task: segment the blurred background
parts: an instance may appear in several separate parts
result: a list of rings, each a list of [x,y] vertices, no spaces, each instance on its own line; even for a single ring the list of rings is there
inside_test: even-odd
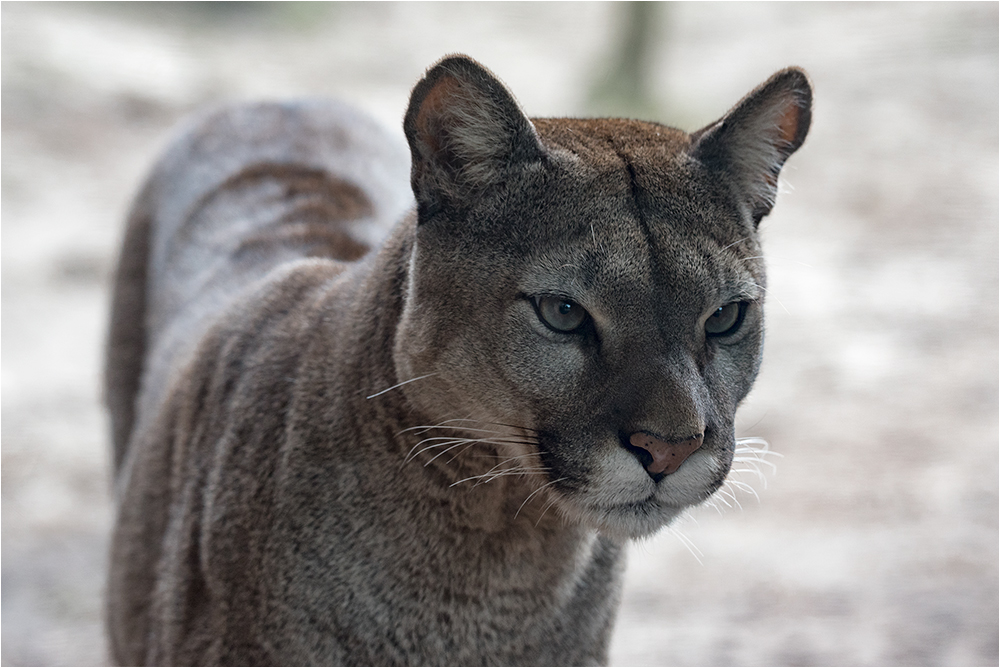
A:
[[[816,104],[810,138],[786,166],[777,207],[762,225],[769,266],[768,337],[761,376],[741,411],[739,435],[764,437],[783,457],[765,483],[743,478],[757,490],[692,512],[677,528],[633,547],[611,658],[617,665],[998,665],[998,3],[648,3],[372,3],[79,4],[3,2],[2,19],[2,664],[88,665],[106,662],[101,613],[107,542],[111,524],[108,429],[98,390],[111,274],[129,200],[178,118],[203,105],[244,98],[339,96],[366,108],[398,134],[409,91],[426,67],[450,51],[470,53],[506,81],[530,115],[621,115],[646,117],[693,131],[716,118],[773,71],[793,63],[807,68],[815,85]]]

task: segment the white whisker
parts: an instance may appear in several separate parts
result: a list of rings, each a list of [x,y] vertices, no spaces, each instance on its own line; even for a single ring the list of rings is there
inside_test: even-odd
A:
[[[778,469],[775,463],[761,458],[755,455],[756,456],[737,456],[733,458],[733,463],[743,463],[753,465],[753,466],[762,465],[768,466],[774,473]]]
[[[435,443],[414,452],[419,446],[427,442],[428,439],[422,440],[414,446],[404,459],[404,463],[411,461],[424,452],[435,448],[442,447],[454,444],[467,442],[469,439],[447,439],[440,443]]]
[[[787,308],[777,297],[771,296],[771,298],[775,300],[782,308],[784,310],[790,315],[792,314]],[[755,284],[753,285],[762,291],[767,294],[769,294],[769,292],[765,287]]]
[[[732,504],[731,504],[722,496],[719,495],[723,493],[723,488],[720,488],[713,497],[714,500],[720,502],[728,508],[733,508]]]
[[[669,533],[681,542],[691,554],[698,562],[699,564],[703,565],[702,559],[703,553],[690,538],[674,526],[667,526],[668,533]]]
[[[421,425],[401,430],[397,435],[412,431],[421,434],[436,429],[446,429],[498,434],[503,432],[493,430],[479,429],[471,427],[457,426],[452,426],[442,423],[438,425]],[[458,421],[467,422],[478,422],[474,420],[466,420],[450,420],[446,422],[454,422]]]
[[[544,507],[541,513],[533,526],[537,527],[540,522],[547,512],[557,501],[557,497],[554,495]],[[565,478],[559,479],[561,480]]]
[[[727,485],[730,485],[738,489],[749,492],[756,498],[758,502],[761,501],[756,491],[749,485],[740,481],[733,479],[728,479],[726,482]]]
[[[444,426],[450,422],[476,422],[475,420],[467,419],[450,419],[436,425],[418,425],[403,429],[396,433],[397,436],[408,432],[422,430],[417,433],[423,433],[432,429],[442,428],[453,428]]]
[[[520,476],[527,476],[536,473],[545,473],[548,471],[543,468],[532,468],[519,467],[498,472],[491,475],[483,474],[473,487],[483,484],[487,484],[501,477]]]
[[[430,377],[437,374],[436,372],[434,373],[428,374],[397,383],[397,384],[371,395],[367,396],[366,399],[371,399],[378,396],[409,383],[413,382]]]
[[[513,460],[508,458],[498,463],[483,474],[479,474],[470,478],[464,480],[479,479],[475,486],[483,482],[491,482],[496,476],[500,475],[505,471],[502,467]],[[519,467],[515,467],[514,470],[519,470]]]
[[[525,468],[519,467],[507,471],[503,471],[491,474],[487,473],[471,476],[452,483],[449,487],[455,486],[461,483],[473,480],[481,480],[481,482],[490,482],[496,478],[511,475],[528,475],[534,473],[544,473],[548,470],[544,468]]]
[[[466,444],[470,444],[476,442],[469,439],[462,439],[457,441],[452,445],[438,453],[422,465],[426,467],[439,457],[456,448]],[[439,446],[428,446],[431,447],[441,447]]]
[[[743,237],[727,245],[721,249],[719,250],[723,251],[729,249],[729,248],[745,241],[751,238],[752,237]]]
[[[555,484],[560,481],[566,478],[561,478],[556,480],[551,481],[540,487],[528,495],[519,507],[515,513],[514,518],[516,519],[520,512],[523,508],[533,496],[540,492],[551,485]]]
[[[767,485],[767,481],[766,477],[760,469],[756,467],[751,468],[731,469],[729,474],[751,473],[755,475],[760,481],[766,489]]]
[[[743,474],[751,474],[767,489],[767,476],[760,465],[768,466],[773,474],[777,469],[776,465],[765,457],[779,457],[783,455],[771,450],[767,441],[758,437],[743,437],[736,440],[732,467],[722,485],[710,499],[706,500],[704,505],[712,506],[717,512],[722,513],[720,503],[729,508],[737,507],[743,509],[736,493],[750,493],[759,503],[760,497],[754,486],[739,478]]]
[[[412,460],[424,452],[436,448],[459,443],[498,445],[534,445],[529,441],[523,441],[511,438],[507,439],[502,438],[498,439],[490,438],[464,438],[452,436],[446,437],[430,437],[423,439],[413,446],[404,459],[404,463]],[[432,444],[418,450],[416,449],[427,442]],[[445,452],[453,449],[449,447]]]
[[[537,454],[532,452],[518,455],[513,455],[509,457],[502,455],[481,454],[473,455],[474,458],[481,459],[499,459],[504,458],[510,460],[524,458],[532,458],[537,457]],[[512,442],[515,443],[529,445],[537,445],[535,442]]]
[[[703,504],[710,507],[716,511],[720,515],[722,515],[722,510],[716,500],[714,496],[707,499]]]
[[[740,503],[733,492],[728,489],[727,488],[729,481],[727,480],[725,484],[717,491],[717,495],[721,495],[730,498],[735,505],[741,510],[743,509]]]
[[[455,460],[463,455],[470,449],[474,446],[477,445],[478,441],[469,441],[465,448],[464,448],[455,454],[448,460],[448,464],[452,464]]]

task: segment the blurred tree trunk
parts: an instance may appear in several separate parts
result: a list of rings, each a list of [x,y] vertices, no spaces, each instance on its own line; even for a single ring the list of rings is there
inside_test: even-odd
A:
[[[638,118],[657,116],[657,106],[651,93],[649,77],[654,49],[653,39],[656,27],[665,20],[667,9],[666,3],[654,2],[622,2],[614,5],[620,18],[621,31],[607,58],[605,67],[599,69],[598,79],[592,87],[588,98],[588,111],[595,114],[634,117]]]

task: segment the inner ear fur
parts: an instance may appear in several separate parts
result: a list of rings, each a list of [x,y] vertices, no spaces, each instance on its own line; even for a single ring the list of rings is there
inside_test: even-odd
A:
[[[462,209],[469,205],[473,197],[492,185],[502,182],[506,171],[516,165],[541,159],[544,153],[533,126],[505,86],[488,70],[470,58],[460,55],[447,57],[432,67],[414,89],[404,121],[404,131],[410,147],[412,160],[411,181],[422,220],[441,209]]]
[[[791,67],[778,72],[748,94],[720,119],[692,135],[692,155],[710,170],[720,173],[735,183],[751,207],[754,225],[772,209],[777,192],[778,175],[787,158],[801,146],[809,129],[811,119],[812,89],[806,74],[801,68]]]

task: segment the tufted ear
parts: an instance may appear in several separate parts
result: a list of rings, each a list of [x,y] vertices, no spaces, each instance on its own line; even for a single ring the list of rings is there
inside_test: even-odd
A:
[[[498,79],[482,66],[466,56],[450,56],[433,66],[414,88],[404,122],[404,130],[412,155],[411,183],[418,204],[419,220],[423,222],[442,210],[459,216],[484,190],[503,181],[510,169],[544,158],[544,153],[533,125],[521,110],[513,96]]]
[[[692,135],[692,155],[709,169],[733,181],[743,194],[751,210],[755,227],[772,208],[777,192],[778,175],[786,159],[801,146],[809,129],[811,116],[812,90],[805,72],[797,68],[789,68],[778,72],[746,96],[722,118]]]

